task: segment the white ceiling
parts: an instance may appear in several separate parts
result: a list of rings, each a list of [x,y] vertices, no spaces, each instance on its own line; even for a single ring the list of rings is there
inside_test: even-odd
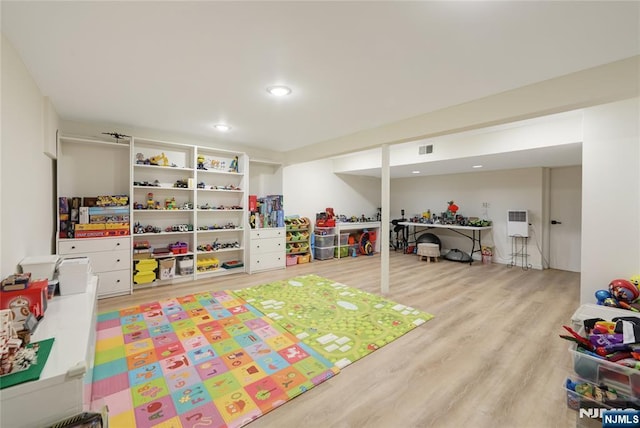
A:
[[[640,2],[578,1],[552,2],[427,1],[419,2],[289,2],[251,1],[225,2],[203,1],[189,2],[1,1],[2,32],[19,53],[44,95],[49,96],[62,120],[88,121],[135,126],[281,151],[307,146],[526,85],[639,54]],[[285,99],[272,99],[264,89],[275,83],[288,84],[294,93]],[[222,137],[210,126],[218,122],[226,122],[234,128]]]
[[[419,162],[411,164],[397,165],[390,166],[390,175],[391,179],[400,178],[411,178],[427,176],[482,172],[509,169],[544,167],[548,168],[574,166],[581,165],[582,161],[582,143],[572,143],[563,145],[521,150],[517,150],[501,153],[429,162]],[[368,168],[342,172],[346,174],[376,177],[381,177],[381,168]],[[473,165],[483,165],[478,169],[474,169]],[[416,175],[413,171],[420,171]]]

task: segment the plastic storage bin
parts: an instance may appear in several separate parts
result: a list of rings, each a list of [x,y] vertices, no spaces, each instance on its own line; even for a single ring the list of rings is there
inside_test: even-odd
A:
[[[154,271],[157,269],[158,265],[158,261],[155,259],[145,259],[141,260],[134,260],[133,264],[134,268],[134,271],[139,272],[145,272]]]
[[[579,411],[581,409],[613,409],[640,408],[640,400],[625,395],[616,390],[614,394],[608,394],[596,384],[573,375],[569,375],[563,385],[566,393],[567,401],[567,407],[573,410]],[[569,387],[569,382],[573,383],[575,390]],[[589,417],[595,412],[588,412]],[[597,388],[600,392],[595,392]]]
[[[156,273],[153,271],[140,271],[142,272],[138,272],[133,275],[133,280],[134,284],[145,284],[150,283],[156,280]]]
[[[338,236],[336,236],[336,245],[344,246],[348,245],[349,233],[342,233]]]
[[[178,275],[189,275],[193,274],[193,259],[189,258],[184,258],[177,261],[177,271]]]
[[[315,238],[315,246],[318,247],[333,247],[334,245],[334,235],[316,235]]]
[[[345,258],[349,256],[349,246],[339,246],[341,247],[336,247],[334,250],[334,257],[336,257]]]
[[[640,398],[640,370],[612,362],[584,353],[577,349],[576,345],[572,344],[569,349],[573,359],[573,367],[576,374],[586,381],[611,387],[623,394],[636,399]],[[582,305],[574,314],[571,319],[574,329],[582,335],[585,333],[582,321],[591,318],[601,318],[607,320],[617,317],[639,317],[635,312],[598,305]]]
[[[289,266],[294,265],[298,263],[298,256],[296,255],[287,255],[286,258],[286,266]]]
[[[314,259],[319,260],[323,260],[332,259],[334,256],[334,246],[329,246],[331,247],[315,247],[314,250]]]
[[[314,229],[314,234],[316,235],[327,236],[331,236],[335,235],[335,228],[333,227],[322,227],[316,226]]]
[[[217,270],[220,266],[220,261],[216,258],[199,258],[197,262],[197,271],[200,272],[206,272],[213,271]]]
[[[20,263],[21,268],[23,273],[31,272],[31,280],[40,279],[45,279],[52,280],[54,277],[56,265],[60,257],[56,255],[47,255],[49,256],[25,257]]]

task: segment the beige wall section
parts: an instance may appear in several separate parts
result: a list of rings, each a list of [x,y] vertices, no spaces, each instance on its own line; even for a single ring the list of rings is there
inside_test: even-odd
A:
[[[0,198],[2,205],[0,221],[0,237],[1,277],[16,272],[19,263],[24,257],[52,254],[55,230],[55,212],[53,208],[54,195],[53,161],[45,154],[44,97],[15,50],[3,35],[2,39],[1,68],[2,99],[1,114],[2,128],[1,135]],[[50,119],[55,127],[55,112]]]
[[[399,143],[469,130],[587,107],[637,96],[640,85],[640,55],[627,59],[563,76],[440,110],[428,113],[412,118],[288,152],[285,158],[287,164],[358,151],[379,146],[384,143]]]

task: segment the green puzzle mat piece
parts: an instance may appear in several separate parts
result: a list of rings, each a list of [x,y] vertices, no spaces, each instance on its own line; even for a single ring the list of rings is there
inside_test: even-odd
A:
[[[337,366],[342,368],[396,339],[411,330],[433,318],[433,315],[361,290],[315,275],[306,275],[285,280],[277,281],[239,290],[234,293],[264,313]]]

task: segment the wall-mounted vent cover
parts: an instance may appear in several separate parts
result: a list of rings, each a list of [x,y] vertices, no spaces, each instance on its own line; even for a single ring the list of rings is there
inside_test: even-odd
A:
[[[433,145],[426,145],[422,146],[419,146],[419,155],[431,154],[433,151]]]
[[[515,236],[528,237],[528,210],[508,210],[507,233],[508,236]]]

